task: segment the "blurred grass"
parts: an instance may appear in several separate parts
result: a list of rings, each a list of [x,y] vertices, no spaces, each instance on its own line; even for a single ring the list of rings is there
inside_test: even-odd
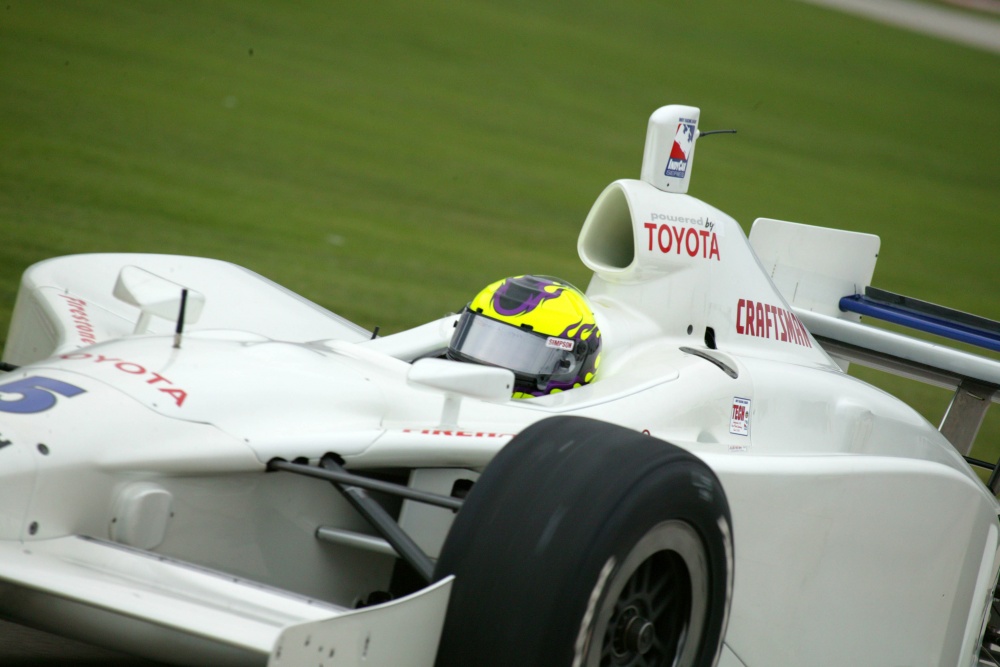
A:
[[[242,0],[107,3],[90,0],[5,0],[0,5],[0,333],[6,332],[20,273],[33,262],[55,255],[97,251],[163,252],[213,256],[242,264],[365,326],[392,332],[457,309],[487,282],[515,272],[544,272],[586,285],[587,273],[576,257],[575,236],[596,195],[614,178],[638,176],[647,116],[660,105],[676,102],[701,106],[703,129],[737,127],[740,134],[701,142],[691,193],[732,214],[746,227],[761,215],[875,233],[884,241],[875,283],[881,287],[1000,320],[997,214],[1000,203],[1000,61],[997,56],[788,0],[680,2],[450,1],[356,3]],[[894,380],[878,382],[938,422],[948,394]],[[993,415],[979,440],[1000,448],[1000,417]]]

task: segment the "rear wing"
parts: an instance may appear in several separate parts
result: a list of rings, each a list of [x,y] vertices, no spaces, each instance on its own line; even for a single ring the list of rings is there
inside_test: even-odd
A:
[[[761,263],[796,314],[826,351],[846,368],[850,362],[955,391],[939,430],[971,464],[993,470],[988,486],[996,494],[1000,488],[1000,466],[972,459],[968,456],[991,403],[1000,403],[1000,362],[985,357],[891,331],[860,324],[861,316],[871,317],[994,351],[1000,351],[1000,322],[870,287],[879,248],[878,236],[759,218],[751,229],[750,242]]]
[[[843,297],[838,304],[842,311],[858,313],[973,345],[1000,352],[1000,323],[984,318],[905,296],[868,286],[863,295],[856,294]]]

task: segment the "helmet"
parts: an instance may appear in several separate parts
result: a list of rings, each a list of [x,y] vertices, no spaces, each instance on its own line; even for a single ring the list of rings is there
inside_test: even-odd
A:
[[[484,288],[463,311],[454,331],[447,353],[448,358],[507,368],[515,373],[514,398],[530,398],[577,387],[592,381],[600,360],[601,336],[588,300],[582,292],[564,281],[544,276],[524,275],[497,281]]]

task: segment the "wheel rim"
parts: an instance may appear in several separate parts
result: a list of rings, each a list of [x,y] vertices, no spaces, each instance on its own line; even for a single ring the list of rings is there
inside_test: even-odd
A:
[[[612,575],[601,598],[593,634],[596,646],[586,662],[589,667],[685,667],[694,664],[704,627],[709,578],[707,553],[698,535],[687,523],[668,520],[652,528],[633,548]]]

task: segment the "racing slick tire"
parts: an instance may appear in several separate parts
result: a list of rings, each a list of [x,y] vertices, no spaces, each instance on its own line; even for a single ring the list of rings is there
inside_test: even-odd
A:
[[[536,423],[519,434],[495,457],[475,484],[449,532],[435,570],[435,580],[456,575],[437,657],[436,667],[651,667],[715,665],[728,618],[733,572],[731,517],[723,489],[713,471],[695,456],[671,444],[619,426],[580,417],[555,417]]]

